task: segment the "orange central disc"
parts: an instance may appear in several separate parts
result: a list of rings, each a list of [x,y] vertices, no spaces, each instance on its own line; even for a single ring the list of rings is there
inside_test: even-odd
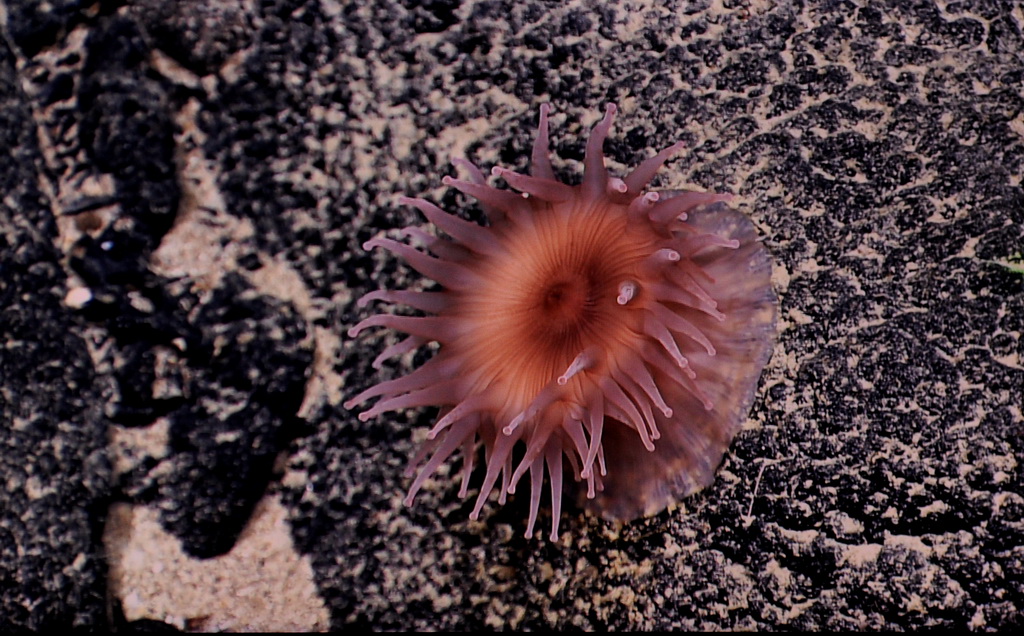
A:
[[[457,314],[463,318],[463,341],[456,346],[467,354],[486,378],[509,388],[511,411],[524,408],[546,384],[557,378],[584,349],[595,344],[610,354],[619,346],[632,346],[639,338],[639,299],[624,306],[615,302],[622,282],[641,280],[643,260],[650,255],[658,237],[647,227],[630,227],[624,206],[607,203],[603,206],[583,210],[576,199],[556,205],[533,200],[533,214],[526,222],[506,221],[494,228],[504,249],[485,258],[478,268],[483,287],[457,296]]]

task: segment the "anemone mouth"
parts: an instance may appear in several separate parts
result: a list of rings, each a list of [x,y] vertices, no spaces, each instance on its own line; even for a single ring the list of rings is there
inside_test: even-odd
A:
[[[410,467],[423,464],[406,497],[407,504],[439,465],[460,448],[464,458],[460,496],[466,496],[479,444],[485,448],[486,471],[471,517],[476,518],[498,479],[501,503],[527,471],[532,481],[527,535],[532,535],[546,473],[551,487],[552,539],[557,538],[564,469],[584,485],[585,500],[607,518],[626,520],[660,511],[673,500],[709,483],[728,445],[745,418],[773,343],[776,300],[770,284],[771,262],[746,216],[716,203],[729,197],[699,192],[643,192],[655,172],[681,145],[669,146],[622,179],[608,176],[601,149],[616,109],[611,105],[586,144],[584,183],[572,187],[555,180],[548,158],[548,106],[541,106],[540,128],[534,147],[532,176],[497,168],[491,171],[523,194],[487,187],[483,173],[467,162],[468,181],[445,177],[442,182],[479,200],[490,221],[489,227],[468,223],[421,199],[400,199],[415,207],[450,238],[436,238],[415,227],[402,232],[420,242],[426,251],[384,237],[367,241],[366,248],[385,247],[443,286],[442,292],[375,291],[358,301],[362,306],[373,300],[406,304],[426,316],[374,315],[348,330],[353,337],[367,327],[390,327],[410,335],[387,349],[373,363],[435,341],[441,345],[438,355],[408,375],[369,387],[345,403],[347,408],[377,396],[381,400],[359,416],[364,420],[392,409],[439,405],[441,415]],[[525,449],[514,463],[513,448]]]
[[[585,270],[555,276],[539,285],[535,301],[528,311],[538,316],[538,320],[529,327],[529,339],[555,356],[561,351],[563,360],[567,351],[580,351],[584,343],[590,340],[599,319],[602,284],[592,271]]]

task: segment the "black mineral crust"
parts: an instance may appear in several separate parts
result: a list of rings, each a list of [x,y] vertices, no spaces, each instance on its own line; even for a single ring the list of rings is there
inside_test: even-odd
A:
[[[89,353],[62,301],[66,292],[60,254],[54,246],[57,230],[48,199],[36,186],[42,163],[31,114],[17,83],[14,57],[6,42],[0,39],[0,177],[4,194],[0,202],[0,476],[5,484],[0,499],[0,629],[35,630],[102,629],[106,623],[105,564],[100,538],[111,493],[111,470],[106,451],[107,433],[97,396],[100,390]]]

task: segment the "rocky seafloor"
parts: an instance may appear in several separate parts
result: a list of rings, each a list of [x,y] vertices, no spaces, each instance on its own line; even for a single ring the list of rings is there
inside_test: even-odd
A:
[[[0,11],[0,484],[0,630],[214,630],[439,629],[1010,629],[1024,621],[1024,277],[1012,264],[1024,247],[1024,10],[1011,0],[591,2],[412,0],[361,2],[264,0],[2,1]],[[524,537],[528,497],[486,505],[479,521],[469,520],[472,501],[458,498],[457,462],[429,481],[412,506],[403,506],[407,464],[436,414],[426,408],[361,422],[342,402],[369,384],[401,373],[423,357],[370,368],[389,335],[350,340],[346,330],[366,314],[354,301],[372,288],[405,286],[418,278],[393,258],[360,247],[371,237],[420,221],[415,210],[396,205],[396,195],[423,196],[477,219],[474,207],[440,185],[453,157],[525,170],[541,103],[551,103],[555,171],[569,182],[581,175],[584,137],[609,101],[621,110],[605,149],[614,174],[680,139],[688,146],[656,179],[657,187],[731,191],[775,258],[773,284],[780,297],[778,339],[750,415],[709,488],[653,517],[617,526],[568,504],[558,541]]]

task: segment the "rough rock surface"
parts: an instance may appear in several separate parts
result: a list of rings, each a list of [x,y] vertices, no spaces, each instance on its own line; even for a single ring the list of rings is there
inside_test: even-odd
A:
[[[0,5],[0,479],[0,629],[155,627],[154,620],[185,629],[480,629],[905,629],[923,627],[1006,629],[1024,623],[1024,278],[1004,265],[1024,248],[1024,11],[1010,0],[600,2],[519,0],[224,0],[138,1],[3,0]],[[439,185],[452,157],[525,169],[540,103],[551,102],[556,171],[570,179],[581,172],[583,138],[609,100],[621,110],[606,150],[619,171],[680,138],[689,148],[657,178],[659,187],[728,190],[755,222],[776,260],[774,281],[781,298],[779,339],[753,411],[709,489],[652,518],[617,527],[570,506],[558,542],[524,538],[526,498],[488,505],[475,523],[450,471],[431,479],[412,507],[403,507],[405,465],[435,414],[415,410],[364,423],[340,405],[346,396],[415,362],[390,363],[378,374],[369,364],[390,336],[350,341],[345,331],[363,315],[353,301],[371,288],[405,286],[416,277],[392,258],[359,247],[371,237],[420,220],[394,201],[400,192],[426,197],[478,219],[478,211]],[[217,589],[266,590],[277,618],[223,610],[233,594],[210,594],[208,605],[147,604],[132,588],[174,591],[184,560],[224,567],[187,580]],[[262,531],[280,533],[271,541],[245,539]],[[173,552],[174,568],[152,565]]]

